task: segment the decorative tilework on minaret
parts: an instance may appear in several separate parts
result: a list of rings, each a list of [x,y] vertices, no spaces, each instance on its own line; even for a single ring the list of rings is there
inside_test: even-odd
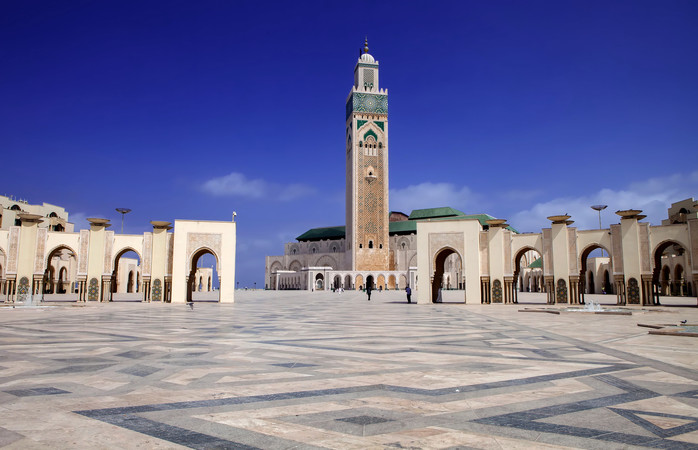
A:
[[[351,270],[363,271],[374,270],[389,270],[389,243],[388,239],[389,223],[388,196],[388,102],[387,90],[379,88],[379,64],[368,51],[368,45],[366,40],[364,50],[357,62],[354,71],[354,85],[347,99],[346,107],[346,221],[347,257]]]

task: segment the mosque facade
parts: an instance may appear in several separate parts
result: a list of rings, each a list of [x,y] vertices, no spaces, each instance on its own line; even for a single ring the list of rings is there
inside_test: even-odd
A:
[[[388,91],[379,85],[379,64],[369,52],[367,43],[354,68],[354,82],[346,102],[346,222],[344,226],[313,228],[298,236],[295,242],[285,244],[283,255],[265,257],[265,288],[275,290],[363,289],[369,286],[379,289],[403,289],[408,285],[416,289],[418,303],[438,302],[441,288],[462,290],[464,302],[516,303],[520,291],[545,292],[549,303],[583,304],[585,293],[615,293],[618,304],[656,305],[661,295],[694,295],[698,286],[698,205],[692,198],[671,205],[667,220],[657,227],[643,222],[642,210],[618,210],[619,222],[606,229],[578,230],[568,215],[549,216],[550,226],[539,233],[520,233],[503,220],[484,214],[467,214],[449,207],[414,210],[409,215],[389,210],[389,189]],[[603,257],[590,259],[591,252],[600,249]]]

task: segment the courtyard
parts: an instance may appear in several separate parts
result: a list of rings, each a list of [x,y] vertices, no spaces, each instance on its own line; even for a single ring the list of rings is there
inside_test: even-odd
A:
[[[337,448],[698,448],[698,337],[652,335],[641,324],[698,324],[695,299],[681,299],[678,306],[628,307],[632,315],[522,313],[521,308],[546,305],[407,304],[402,292],[374,292],[369,303],[362,292],[236,291],[236,303],[163,304],[159,303],[49,303],[39,308],[0,307],[0,448]],[[447,302],[459,293],[447,292],[444,298]]]

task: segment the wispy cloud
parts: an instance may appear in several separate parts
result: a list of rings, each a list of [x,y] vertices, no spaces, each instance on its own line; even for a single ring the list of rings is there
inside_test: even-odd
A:
[[[611,223],[617,223],[619,218],[613,213],[618,210],[631,209],[640,209],[648,216],[647,220],[651,223],[658,224],[666,217],[668,207],[674,202],[694,196],[698,193],[698,171],[688,174],[676,174],[669,176],[649,179],[645,181],[632,183],[622,190],[602,189],[592,194],[575,197],[562,197],[535,204],[530,208],[516,212],[507,218],[511,224],[521,231],[530,231],[535,232],[550,225],[545,217],[566,213],[575,221],[574,225],[582,229],[597,228],[599,217],[597,212],[591,209],[591,205],[600,204],[608,205],[607,209],[601,213],[602,226],[606,227]]]
[[[286,185],[271,183],[262,179],[249,179],[243,173],[233,172],[227,175],[210,179],[204,182],[201,186],[201,190],[209,194],[216,196],[233,196],[251,199],[258,199],[262,198],[271,199],[275,199],[281,201],[289,201],[314,194],[315,190],[311,187],[303,184],[290,184]]]
[[[603,188],[595,192],[582,193],[578,196],[558,197],[526,207],[534,198],[545,196],[545,192],[537,191],[494,193],[479,193],[466,186],[460,187],[450,183],[434,183],[426,182],[390,191],[390,208],[408,213],[413,209],[445,206],[449,206],[468,212],[488,212],[485,204],[494,202],[516,205],[507,212],[498,207],[499,214],[519,231],[539,232],[541,228],[549,226],[548,216],[568,213],[575,222],[574,226],[584,229],[598,228],[600,219],[597,212],[591,209],[591,205],[600,204],[608,205],[607,209],[601,213],[602,226],[606,227],[611,223],[618,223],[619,218],[613,213],[618,210],[629,209],[641,209],[650,223],[658,224],[666,217],[667,209],[671,203],[698,195],[698,170],[691,173],[681,173],[630,183],[626,188],[618,190]]]
[[[390,209],[396,211],[402,211],[408,213],[414,209],[429,208],[445,206],[449,206],[460,209],[468,210],[472,209],[478,202],[480,196],[467,187],[458,187],[450,183],[437,183],[425,182],[417,185],[413,185],[400,189],[392,189],[390,192]]]
[[[82,212],[78,212],[74,213],[69,213],[68,221],[74,224],[74,231],[78,231],[82,229],[89,229],[90,227],[88,220],[87,222],[87,217],[94,217]]]

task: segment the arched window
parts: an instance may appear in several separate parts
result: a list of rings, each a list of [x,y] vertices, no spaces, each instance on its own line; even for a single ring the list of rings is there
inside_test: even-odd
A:
[[[373,248],[373,241],[371,240],[369,240],[368,244],[368,248],[371,249]]]
[[[312,253],[316,253],[317,251],[316,247],[315,249],[314,247],[312,250]]]
[[[363,145],[362,141],[359,141],[359,146],[360,148],[364,146]]]
[[[14,211],[21,211],[21,209],[18,205],[14,204],[16,205],[13,205],[10,209]]]
[[[49,217],[58,217],[58,216],[55,212],[51,212],[48,216]]]
[[[379,249],[382,249],[383,248],[382,244],[379,244]]]

